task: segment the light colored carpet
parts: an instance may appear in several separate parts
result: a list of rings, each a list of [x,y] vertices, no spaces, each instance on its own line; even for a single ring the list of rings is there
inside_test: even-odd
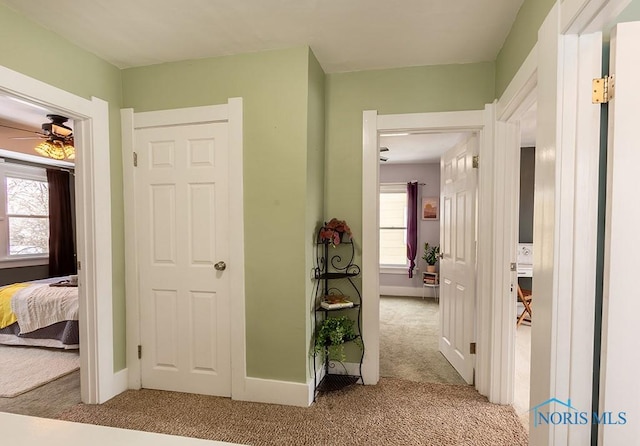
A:
[[[0,345],[0,397],[11,398],[29,391],[70,373],[80,368],[79,355],[77,351],[69,351],[32,347],[6,346]]]
[[[151,390],[128,391],[101,405],[79,405],[61,415],[64,420],[146,431],[254,445],[359,445],[510,446],[527,445],[528,437],[512,407],[491,404],[471,387],[429,383],[420,383],[396,379],[382,378],[377,386],[353,386],[344,390],[321,395],[311,407],[305,408],[235,401],[225,398]]]
[[[438,302],[431,298],[422,299],[418,297],[399,297],[381,296],[380,303],[380,376],[406,379],[414,381],[456,384],[462,385],[467,384],[440,352],[438,347],[439,335],[439,307]]]

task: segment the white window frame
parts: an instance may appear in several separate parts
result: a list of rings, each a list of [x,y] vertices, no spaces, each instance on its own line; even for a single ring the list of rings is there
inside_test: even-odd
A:
[[[386,264],[380,263],[380,273],[387,274],[406,274],[409,266],[409,261],[405,257],[405,264],[402,265],[398,264]],[[379,193],[380,195],[384,193],[402,193],[407,194],[407,188],[406,184],[395,184],[397,183],[390,184],[380,183]],[[406,239],[406,232],[408,228],[405,225],[405,241]],[[378,234],[382,228],[379,224],[378,229]]]
[[[0,161],[0,269],[22,267],[48,265],[49,254],[29,254],[17,256],[9,256],[9,221],[7,209],[7,198],[6,181],[8,177],[47,182],[46,168],[6,162],[2,158]]]

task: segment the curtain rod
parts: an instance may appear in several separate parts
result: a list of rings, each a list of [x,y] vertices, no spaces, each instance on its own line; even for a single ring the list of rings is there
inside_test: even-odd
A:
[[[405,185],[408,183],[406,182],[396,182],[394,183],[380,182],[380,184],[389,185],[394,185],[392,186],[399,185]],[[426,185],[426,183],[417,183],[422,186]]]

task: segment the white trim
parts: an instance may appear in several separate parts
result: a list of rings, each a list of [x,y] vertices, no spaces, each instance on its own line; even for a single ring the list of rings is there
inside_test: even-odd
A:
[[[630,4],[632,0],[564,0],[561,7],[560,20],[560,32],[567,34],[578,34],[600,32],[610,23]]]
[[[491,349],[493,361],[491,365],[491,383],[489,389],[489,401],[500,404],[509,404],[513,402],[514,387],[513,378],[515,371],[514,367],[515,313],[517,277],[515,271],[510,271],[510,264],[516,262],[517,232],[518,222],[520,139],[519,124],[497,121],[495,123],[493,172],[500,172],[492,179],[495,205],[492,215],[493,219],[492,229],[493,233],[492,260],[492,303],[491,326],[492,330]]]
[[[408,269],[409,265],[399,265],[395,266],[387,265],[380,265],[380,271],[379,269],[380,274],[404,275],[408,275]],[[414,275],[418,272],[414,267]]]
[[[238,399],[246,394],[246,342],[245,287],[244,224],[243,158],[243,98],[230,98],[228,102],[229,150],[229,176],[230,180],[229,195],[229,217],[235,231],[230,239],[230,266],[229,270],[230,278],[231,309],[231,353],[232,399]]]
[[[640,302],[637,298],[636,253],[639,247],[638,228],[640,224],[640,209],[633,204],[633,196],[637,186],[637,167],[640,160],[640,153],[637,149],[637,121],[635,117],[640,96],[637,80],[640,73],[640,60],[636,45],[640,38],[640,22],[618,23],[611,33],[610,74],[615,76],[616,86],[616,95],[608,104],[608,132],[605,231],[604,238],[603,293],[600,392],[599,413],[623,411],[626,415],[627,425],[599,425],[598,445],[636,444],[640,435],[640,426],[637,422],[640,414],[637,402],[640,397],[637,374],[640,357],[635,347],[637,332],[637,315],[640,311]]]
[[[400,131],[410,129],[417,129],[438,132],[471,131],[480,132],[480,156],[482,157],[485,121],[485,112],[481,110],[474,110],[455,112],[399,114],[393,115],[379,115],[374,111],[363,111],[362,207],[362,283],[363,295],[370,296],[367,305],[363,305],[362,316],[363,339],[365,350],[362,367],[363,378],[366,385],[376,384],[379,379],[379,347],[380,343],[379,322],[379,298],[381,290],[379,284],[379,249],[378,245],[379,211],[379,163],[378,134],[384,131]],[[487,354],[484,350],[479,352],[478,357]]]
[[[29,256],[22,256],[19,258],[8,258],[0,260],[0,269],[8,269],[20,267],[24,267],[41,266],[48,265],[48,257],[36,256],[35,257]]]
[[[423,287],[418,287],[390,286],[380,286],[380,295],[391,296],[400,296],[419,297],[423,297]]]
[[[135,113],[135,129],[157,127],[168,125],[183,125],[210,122],[224,122],[228,121],[229,112],[227,104],[214,105],[167,110],[163,110]]]
[[[362,295],[371,297],[372,303],[362,306],[362,331],[365,350],[363,361],[362,373],[364,382],[368,385],[376,385],[379,380],[379,306],[379,248],[379,159],[378,117],[377,111],[363,111],[363,142],[362,175],[363,179],[362,192]]]
[[[476,338],[477,348],[475,376],[476,388],[482,395],[489,395],[491,391],[492,365],[495,360],[491,347],[494,334],[493,329],[493,282],[494,246],[493,218],[494,210],[494,188],[493,184],[495,151],[495,119],[496,108],[495,104],[486,104],[483,119],[485,125],[480,137],[480,151],[481,167],[478,173],[478,198],[477,209],[483,212],[477,212],[477,253],[476,257],[477,265]]]
[[[312,379],[306,383],[300,383],[248,377],[244,381],[244,394],[239,397],[233,396],[234,400],[246,401],[304,407],[308,407],[313,401],[313,389],[314,385]]]
[[[243,193],[243,105],[242,98],[230,98],[227,104],[150,112],[134,113],[133,109],[121,109],[123,166],[125,206],[125,260],[127,300],[126,304],[127,322],[127,360],[130,373],[128,384],[130,388],[139,389],[141,385],[140,364],[137,354],[137,347],[140,343],[139,287],[137,263],[136,206],[133,191],[135,187],[135,170],[133,166],[134,138],[134,129],[194,123],[215,122],[228,122],[229,143],[229,218],[233,225],[234,235],[229,239],[230,247],[229,270],[230,278],[231,357],[231,395],[233,399],[252,401],[260,401],[268,392],[263,391],[261,387],[248,386],[246,374],[245,309],[244,234]],[[265,402],[277,402],[279,397],[274,400]]]
[[[35,103],[75,119],[76,129],[76,144],[79,149],[76,164],[77,217],[78,259],[84,266],[79,272],[80,292],[85,298],[80,300],[80,340],[84,347],[80,352],[81,368],[81,387],[82,401],[86,403],[101,403],[112,397],[114,388],[112,297],[111,202],[110,195],[108,103],[98,98],[85,99],[0,65],[0,90],[27,101]],[[96,266],[105,269],[97,270]]]
[[[124,208],[125,274],[126,312],[126,356],[129,373],[127,386],[131,389],[141,389],[141,366],[138,358],[137,347],[140,343],[140,332],[139,323],[140,317],[138,295],[138,271],[137,244],[135,235],[136,215],[135,196],[133,192],[135,185],[133,164],[134,142],[134,109],[121,109],[121,118],[123,181]]]
[[[65,161],[56,160],[48,158],[44,158],[40,156],[32,155],[27,154],[19,152],[15,152],[8,150],[4,149],[0,149],[0,159],[7,159],[23,161],[43,166],[54,166],[66,168],[73,170],[75,168],[75,164],[71,162]]]
[[[378,131],[381,132],[391,130],[412,129],[416,128],[431,129],[434,131],[450,132],[480,129],[484,126],[482,110],[468,110],[464,111],[424,113],[378,115]]]
[[[533,94],[537,80],[536,76],[537,72],[537,43],[530,52],[496,104],[496,115],[498,120],[505,121],[509,120],[514,114],[521,110],[526,111],[535,101],[535,95]]]

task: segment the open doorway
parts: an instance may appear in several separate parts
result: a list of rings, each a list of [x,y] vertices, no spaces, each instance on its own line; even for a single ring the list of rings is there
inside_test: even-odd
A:
[[[109,103],[96,97],[86,99],[47,84],[15,71],[0,66],[0,91],[21,100],[32,103],[73,119],[74,144],[78,149],[75,173],[77,202],[82,203],[82,212],[76,214],[79,297],[79,317],[85,322],[79,326],[80,344],[85,346],[80,352],[81,374],[81,396],[84,403],[100,403],[106,401],[126,389],[126,370],[114,372],[113,329],[113,299],[112,252],[110,150],[109,135]]]
[[[52,418],[65,409],[81,401],[79,309],[77,270],[75,184],[75,152],[72,121],[43,106],[2,93],[0,100],[0,198],[1,207],[0,232],[0,344],[3,361],[0,385],[0,411]]]
[[[536,117],[537,109],[535,104],[524,113],[520,121],[519,185],[518,224],[517,269],[517,289],[515,345],[515,363],[514,408],[525,428],[529,428],[530,388],[531,326],[533,322],[533,255],[534,195],[535,183]]]
[[[441,157],[470,138],[471,132],[427,132],[423,130],[380,133],[379,201],[380,315],[380,376],[406,379],[416,381],[464,385],[466,382],[441,352],[443,326],[441,318],[439,254],[441,242]],[[413,213],[407,211],[413,205],[408,195],[414,195],[416,208]],[[408,183],[414,183],[415,193],[408,191]],[[415,253],[413,269],[409,258]],[[415,247],[408,251],[407,245]]]

